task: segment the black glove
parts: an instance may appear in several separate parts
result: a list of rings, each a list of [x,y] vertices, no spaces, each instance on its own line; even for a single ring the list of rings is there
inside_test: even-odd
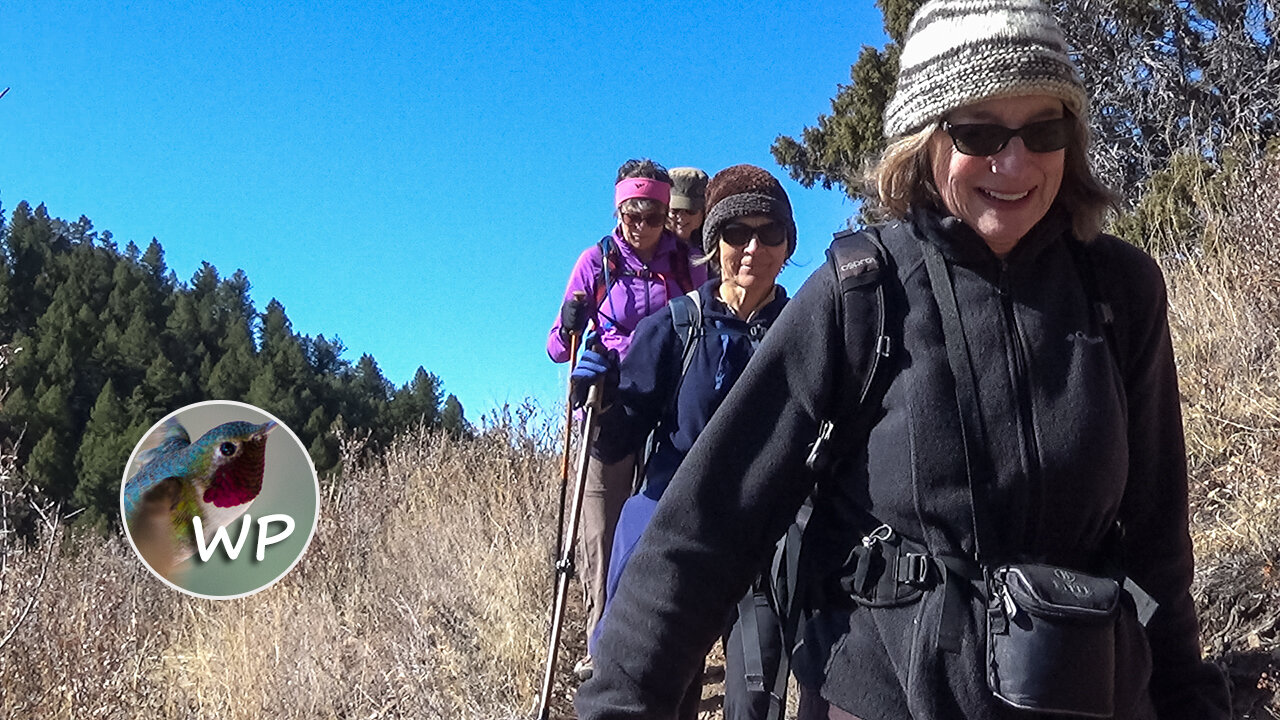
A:
[[[590,316],[585,295],[576,295],[563,303],[560,313],[560,324],[559,333],[562,340],[568,342],[571,335],[576,334],[580,336],[586,328]]]
[[[599,382],[602,404],[606,406],[611,403],[619,384],[619,360],[617,350],[607,349],[594,340],[594,334],[589,340],[588,349],[584,351],[571,375],[572,389],[572,399],[574,407],[581,407],[585,405],[590,387]]]

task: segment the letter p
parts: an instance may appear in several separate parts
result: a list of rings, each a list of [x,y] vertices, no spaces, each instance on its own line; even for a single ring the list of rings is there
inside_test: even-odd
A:
[[[281,514],[260,517],[257,522],[258,526],[258,539],[256,553],[256,561],[263,562],[265,555],[265,547],[282,541],[291,535],[295,527],[294,521],[289,515]],[[282,522],[286,525],[282,533],[274,535],[268,535],[268,526],[274,522]]]

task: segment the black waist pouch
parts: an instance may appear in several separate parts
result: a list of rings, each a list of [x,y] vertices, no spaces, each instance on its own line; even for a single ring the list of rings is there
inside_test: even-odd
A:
[[[987,677],[990,690],[1002,702],[1021,709],[1078,716],[1108,718],[1114,715],[1115,649],[1116,620],[1119,610],[1120,586],[1115,580],[1054,566],[1035,564],[1011,564],[993,568],[990,579],[991,590],[988,617]]]

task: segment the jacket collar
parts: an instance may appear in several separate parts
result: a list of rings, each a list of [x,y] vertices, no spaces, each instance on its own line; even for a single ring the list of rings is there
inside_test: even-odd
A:
[[[947,260],[960,265],[997,268],[1001,265],[1001,261],[974,230],[957,217],[928,207],[912,207],[907,218],[921,240],[937,245]],[[1055,203],[1046,215],[1024,235],[1004,260],[1005,264],[1011,266],[1031,261],[1048,246],[1064,238],[1070,230],[1070,215]]]
[[[760,323],[771,323],[778,316],[788,300],[787,292],[783,286],[775,282],[772,299],[753,313],[748,321],[742,321],[737,316],[719,297],[718,289],[720,284],[720,277],[708,279],[698,290],[705,316],[721,320],[727,319],[752,325]]]
[[[620,226],[616,226],[612,234],[612,241],[618,249],[625,264],[638,268],[652,265],[661,258],[674,255],[678,248],[680,240],[671,230],[665,228],[661,234],[652,259],[647,263],[641,260],[635,253],[634,249],[623,236]]]

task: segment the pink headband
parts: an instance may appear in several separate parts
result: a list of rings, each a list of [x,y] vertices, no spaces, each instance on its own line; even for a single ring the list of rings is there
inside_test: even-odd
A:
[[[615,187],[615,208],[627,199],[640,198],[648,198],[662,203],[666,206],[670,201],[671,185],[662,181],[646,178],[627,178],[617,183]]]

